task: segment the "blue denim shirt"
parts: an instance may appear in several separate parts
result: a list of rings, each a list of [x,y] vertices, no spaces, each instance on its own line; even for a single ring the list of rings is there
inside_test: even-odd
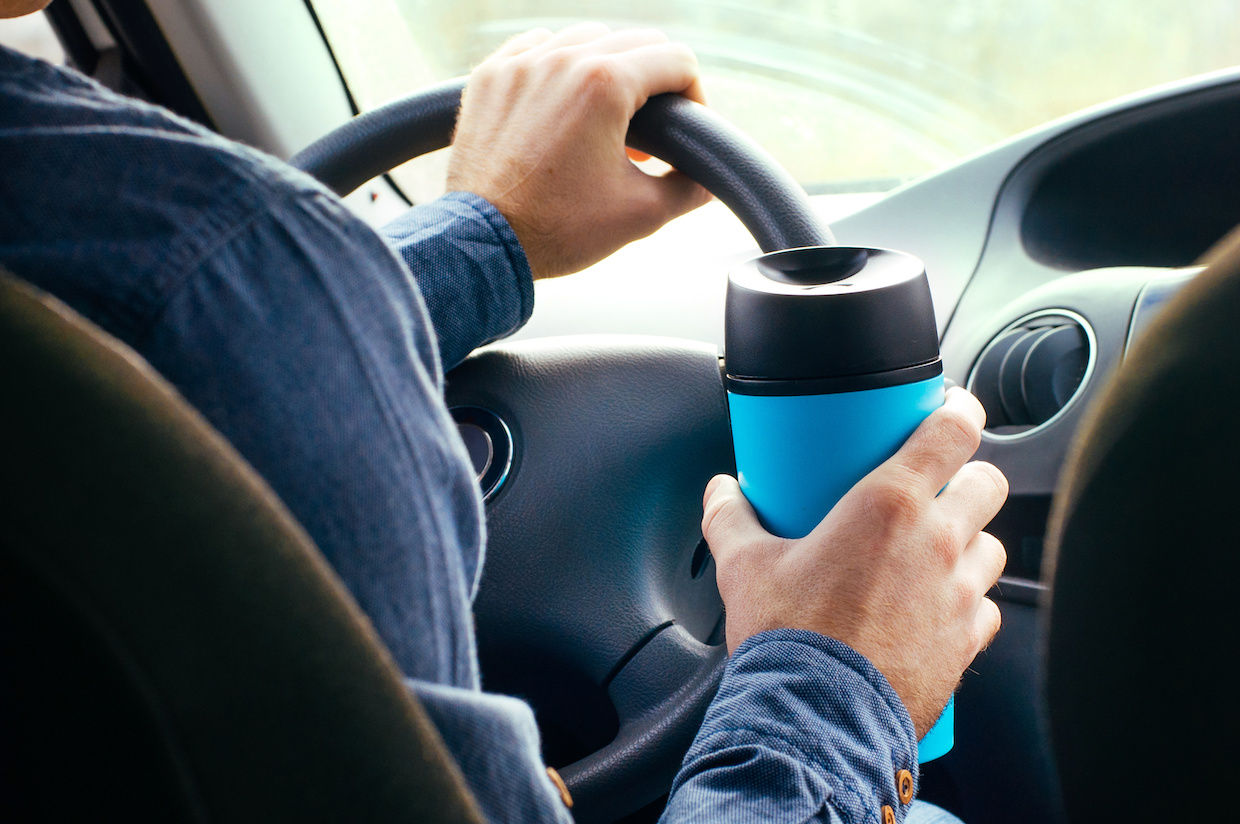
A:
[[[481,692],[470,609],[482,562],[484,514],[468,460],[442,399],[442,373],[479,345],[511,333],[529,318],[534,296],[529,266],[510,226],[489,202],[458,192],[413,209],[377,234],[313,180],[252,149],[234,144],[158,108],[113,94],[78,74],[0,49],[0,265],[57,296],[144,356],[235,445],[299,519],[370,618],[440,731],[491,821],[569,820],[569,816],[543,769],[533,714],[523,701]],[[895,783],[899,769],[917,775],[915,735],[906,711],[882,675],[847,646],[807,631],[774,631],[750,639],[737,650],[673,788],[665,820],[878,822],[884,804],[905,820]]]

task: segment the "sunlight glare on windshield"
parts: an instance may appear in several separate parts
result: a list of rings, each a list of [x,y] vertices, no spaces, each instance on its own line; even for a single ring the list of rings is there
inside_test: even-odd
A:
[[[354,96],[365,110],[440,80],[465,73],[508,36],[539,25],[555,30],[580,20],[601,20],[615,27],[654,26],[691,45],[699,56],[709,103],[773,153],[812,192],[880,191],[943,167],[1017,133],[1073,111],[1164,82],[1240,63],[1240,0],[1032,0],[998,3],[982,0],[942,0],[933,4],[908,0],[631,0],[625,4],[584,0],[317,0],[313,2]],[[396,179],[419,200],[434,195],[434,161],[401,169]]]

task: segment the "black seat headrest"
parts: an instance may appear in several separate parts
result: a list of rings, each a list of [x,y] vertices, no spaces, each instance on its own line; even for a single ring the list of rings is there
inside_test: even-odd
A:
[[[1237,234],[1207,257],[1207,267],[1165,310],[1135,346],[1082,427],[1064,474],[1052,513],[1045,580],[1052,581],[1047,646],[1047,691],[1052,739],[1067,808],[1073,821],[1192,821],[1227,816],[1234,777],[1230,750],[1240,726],[1231,678],[1240,573],[1240,341],[1240,238]]]
[[[0,540],[0,740],[8,752],[0,783],[0,820],[481,820],[440,740],[365,619],[306,536],[272,493],[221,437],[133,352],[102,333],[58,302],[0,272],[0,484],[6,503]]]

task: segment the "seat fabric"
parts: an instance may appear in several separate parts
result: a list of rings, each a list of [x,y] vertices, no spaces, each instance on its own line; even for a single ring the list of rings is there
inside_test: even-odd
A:
[[[1240,727],[1231,657],[1236,654],[1237,583],[1240,579],[1240,433],[1236,423],[1240,400],[1240,234],[1234,234],[1206,257],[1207,268],[1174,299],[1135,346],[1080,430],[1053,506],[1044,579],[1050,582],[1046,689],[1053,744],[1067,809],[1072,821],[1188,821],[1227,818],[1235,782],[1232,752]]]
[[[0,536],[0,820],[280,821],[291,820],[481,821],[479,814],[433,726],[407,689],[371,627],[288,511],[227,443],[136,355],[53,299],[0,272],[0,489],[4,490],[4,519]]]

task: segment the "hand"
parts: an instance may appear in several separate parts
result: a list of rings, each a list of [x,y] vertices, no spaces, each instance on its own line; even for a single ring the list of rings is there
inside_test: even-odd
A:
[[[810,629],[850,645],[884,674],[906,706],[919,738],[933,725],[970,661],[992,640],[1000,625],[999,607],[985,595],[1001,574],[1007,557],[999,541],[981,530],[1000,508],[1007,495],[1007,481],[998,469],[984,462],[965,463],[977,449],[986,414],[976,399],[962,388],[949,389],[943,406],[930,415],[896,454],[853,487],[810,535],[794,541],[770,535],[760,524],[734,478],[717,475],[705,489],[703,532],[717,563],[717,582],[726,607],[727,644],[732,651],[746,638],[770,628]]]
[[[535,278],[568,274],[599,261],[626,243],[651,233],[670,219],[709,200],[706,191],[677,171],[654,177],[637,168],[626,156],[624,140],[631,117],[652,95],[675,91],[701,101],[696,58],[687,46],[669,42],[664,34],[648,29],[613,31],[600,24],[581,24],[553,34],[543,28],[513,38],[475,69],[468,82],[458,120],[448,175],[448,189],[476,193],[493,203],[510,223],[523,246]]]

